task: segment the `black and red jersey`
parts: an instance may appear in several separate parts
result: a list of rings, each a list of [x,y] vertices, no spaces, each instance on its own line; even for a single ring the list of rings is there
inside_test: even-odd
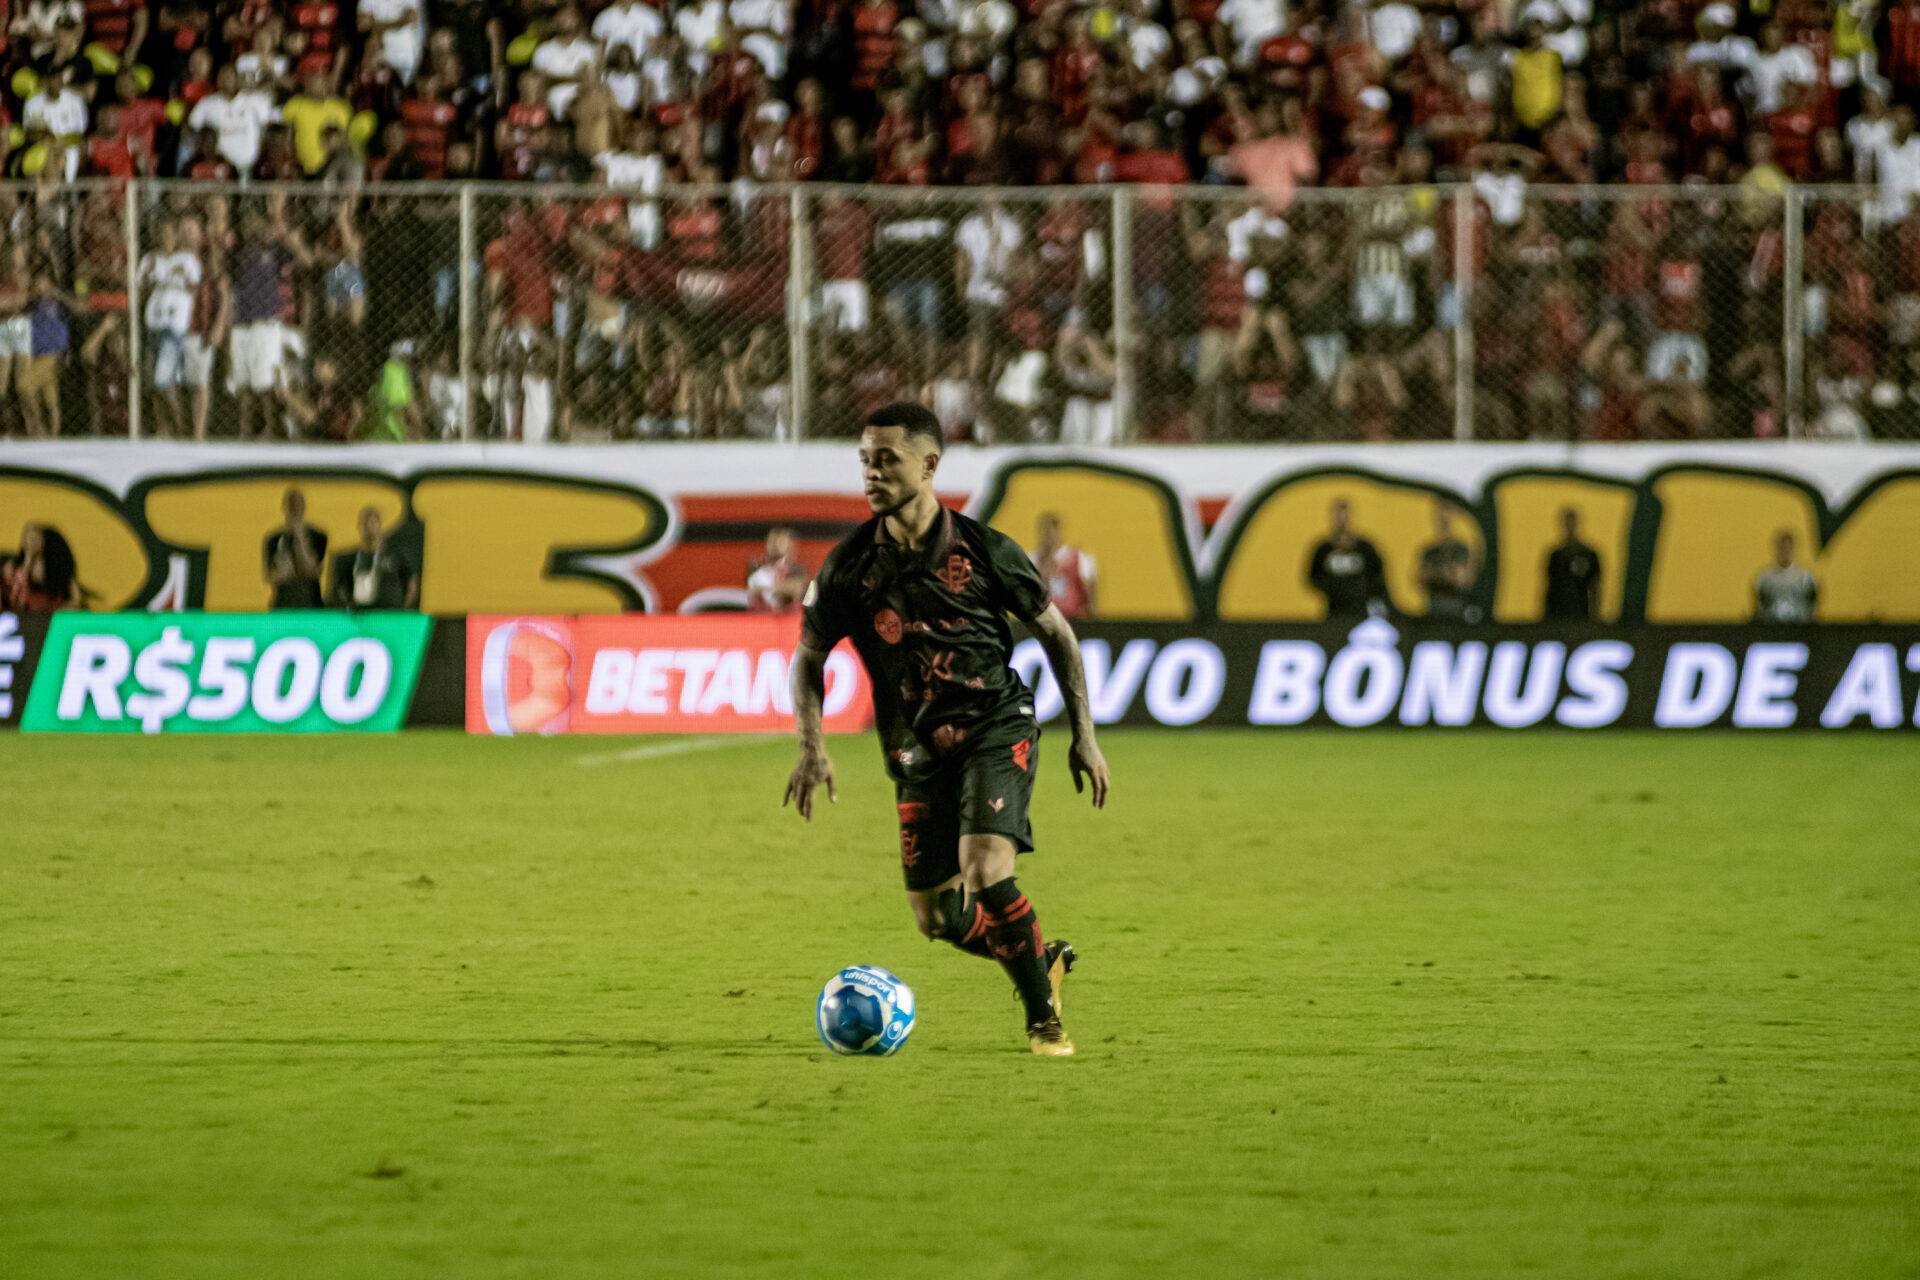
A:
[[[929,777],[948,758],[997,727],[1032,721],[1032,694],[1010,666],[1013,641],[1008,615],[1030,622],[1049,607],[1049,588],[1023,549],[1007,535],[943,507],[923,547],[910,550],[889,535],[881,518],[867,521],[832,550],[804,599],[803,644],[824,654],[843,637],[850,639],[872,682],[876,725],[890,775],[900,782]]]

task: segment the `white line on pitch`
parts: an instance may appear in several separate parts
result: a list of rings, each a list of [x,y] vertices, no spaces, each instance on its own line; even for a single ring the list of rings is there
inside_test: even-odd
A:
[[[615,763],[634,762],[669,757],[732,746],[751,744],[760,740],[754,735],[714,735],[639,746],[620,751],[587,755],[576,758],[577,765],[589,767]]]

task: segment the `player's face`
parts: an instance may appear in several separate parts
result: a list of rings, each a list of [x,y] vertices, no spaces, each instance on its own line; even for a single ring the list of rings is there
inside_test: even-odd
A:
[[[859,449],[865,495],[874,514],[884,516],[899,510],[931,485],[937,453],[911,438],[900,427],[867,427],[862,434]]]

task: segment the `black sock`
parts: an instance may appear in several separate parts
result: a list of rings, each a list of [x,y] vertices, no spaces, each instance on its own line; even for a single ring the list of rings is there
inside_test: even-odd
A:
[[[949,943],[963,952],[991,959],[993,955],[988,942],[986,913],[979,903],[967,897],[961,889],[955,888],[942,891],[937,899],[938,931],[934,936]]]
[[[1010,977],[1024,1006],[1029,1024],[1054,1016],[1041,930],[1031,903],[1010,877],[980,890],[976,900],[985,909],[986,939],[997,962]]]

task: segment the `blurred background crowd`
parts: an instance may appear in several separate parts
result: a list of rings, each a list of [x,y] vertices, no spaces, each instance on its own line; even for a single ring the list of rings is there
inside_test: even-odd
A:
[[[1919,2],[1486,0],[1483,4],[1292,0],[630,0],[609,4],[412,0],[329,3],[0,0],[0,133],[9,183],[0,188],[0,432],[123,435],[137,394],[144,433],[177,437],[622,439],[829,436],[901,394],[926,399],[957,439],[1067,442],[1439,438],[1562,439],[1824,436],[1920,435]]]

